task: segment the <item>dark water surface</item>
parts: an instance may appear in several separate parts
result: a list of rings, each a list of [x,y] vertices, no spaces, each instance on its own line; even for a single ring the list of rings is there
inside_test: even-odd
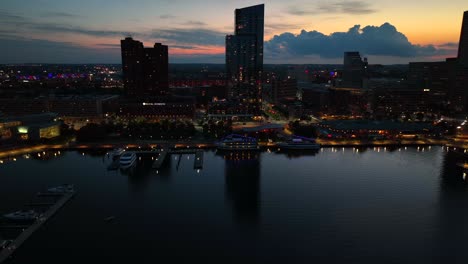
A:
[[[455,164],[465,161],[462,154],[444,150],[440,147],[421,149],[411,148],[391,151],[371,148],[358,150],[326,148],[314,155],[289,155],[265,152],[240,155],[220,154],[210,150],[204,154],[204,170],[193,170],[194,155],[172,155],[167,167],[157,171],[151,169],[151,157],[144,157],[133,172],[108,171],[105,165],[109,162],[103,153],[64,152],[48,160],[19,158],[16,162],[0,163],[0,212],[4,213],[18,209],[44,188],[65,183],[74,183],[78,194],[19,249],[9,263],[154,263],[168,262],[201,263],[208,261],[226,263],[467,263],[468,256],[468,186],[463,177],[463,170]],[[106,222],[108,216],[115,216],[114,221]]]

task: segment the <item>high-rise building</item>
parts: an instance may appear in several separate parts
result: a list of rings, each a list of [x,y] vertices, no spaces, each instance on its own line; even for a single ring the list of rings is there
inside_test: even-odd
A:
[[[344,52],[344,65],[343,69],[342,80],[343,80],[342,85],[348,88],[363,88],[363,82],[366,74],[365,74],[367,66],[367,59],[362,60],[361,56],[359,52]]]
[[[258,5],[235,10],[235,26],[234,35],[230,35],[226,36],[226,65],[227,77],[233,86],[234,94],[236,97],[247,98],[254,100],[260,100],[261,96],[261,80],[263,69],[264,22],[264,4]]]
[[[464,13],[460,38],[458,53],[458,59],[459,63],[466,67],[468,67],[468,11],[465,11]]]
[[[168,47],[156,42],[153,48],[145,48],[142,42],[134,40],[129,37],[121,41],[122,63],[123,80],[127,96],[132,97],[159,96],[168,94]]]

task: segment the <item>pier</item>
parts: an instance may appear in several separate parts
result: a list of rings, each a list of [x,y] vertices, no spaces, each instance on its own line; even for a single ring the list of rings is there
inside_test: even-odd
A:
[[[157,155],[152,165],[152,169],[160,169],[164,164],[168,155],[175,154],[179,155],[179,161],[177,167],[178,168],[180,164],[180,156],[187,154],[195,154],[194,169],[203,169],[203,150],[196,148],[177,148],[175,149],[170,149],[166,150],[162,149],[154,150],[128,150],[133,152],[137,155],[141,156],[142,155]],[[113,160],[107,167],[108,170],[116,170],[120,168],[119,158]]]
[[[75,195],[75,191],[72,191],[61,194],[61,197],[50,207],[42,214],[39,217],[39,218],[30,225],[8,225],[0,226],[0,229],[22,229],[23,231],[5,248],[0,251],[0,263],[2,263],[8,259],[28,238],[44,224]]]
[[[159,169],[161,168],[163,164],[166,159],[166,157],[168,153],[169,152],[159,152],[159,155],[155,160],[152,166],[153,169]]]
[[[176,154],[180,156],[179,157],[177,165],[177,170],[180,164],[182,154],[195,154],[194,169],[201,169],[203,166],[203,150],[197,149],[192,149],[188,148],[186,149],[172,149],[167,151],[161,152],[159,152],[160,154],[156,160],[154,162],[152,168],[155,169],[160,169],[164,163],[168,155],[172,154]],[[136,153],[139,154],[138,150]]]

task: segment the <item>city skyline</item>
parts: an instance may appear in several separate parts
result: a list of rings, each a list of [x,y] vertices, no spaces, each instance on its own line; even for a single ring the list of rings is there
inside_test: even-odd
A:
[[[224,63],[224,36],[233,33],[233,9],[264,3],[257,1],[240,1],[224,3],[205,1],[196,5],[187,1],[137,1],[130,4],[120,1],[94,3],[86,0],[79,3],[51,1],[6,1],[0,11],[2,28],[0,35],[2,52],[0,59],[3,63],[120,63],[119,40],[129,35],[142,40],[146,47],[157,41],[169,45],[170,63]],[[461,1],[452,1],[450,6],[438,1],[426,1],[424,6],[414,3],[382,1],[378,3],[367,1],[337,1],[333,2],[315,1],[311,3],[300,0],[286,3],[278,1],[265,1],[265,63],[340,63],[343,51],[358,50],[373,63],[393,64],[414,61],[435,61],[456,56],[463,13],[466,8]]]

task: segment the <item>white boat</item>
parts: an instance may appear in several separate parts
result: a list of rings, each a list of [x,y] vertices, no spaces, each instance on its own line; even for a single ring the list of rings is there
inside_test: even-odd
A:
[[[120,168],[123,169],[127,169],[131,167],[136,163],[136,158],[137,160],[136,154],[133,152],[125,152],[124,154],[120,156]]]
[[[40,214],[36,212],[33,210],[22,210],[11,213],[5,214],[3,216],[6,220],[13,221],[34,221],[39,218]]]
[[[70,184],[65,184],[60,186],[54,187],[47,189],[47,193],[52,194],[62,194],[74,192],[74,185]]]
[[[242,135],[233,134],[228,136],[227,136],[221,140],[221,141],[216,144],[218,150],[238,151],[253,150],[260,150],[259,145],[258,147],[257,139],[249,137],[242,136]]]
[[[313,139],[309,138],[294,136],[293,138],[285,142],[281,142],[276,145],[281,149],[285,149],[304,150],[319,150],[321,146]]]

